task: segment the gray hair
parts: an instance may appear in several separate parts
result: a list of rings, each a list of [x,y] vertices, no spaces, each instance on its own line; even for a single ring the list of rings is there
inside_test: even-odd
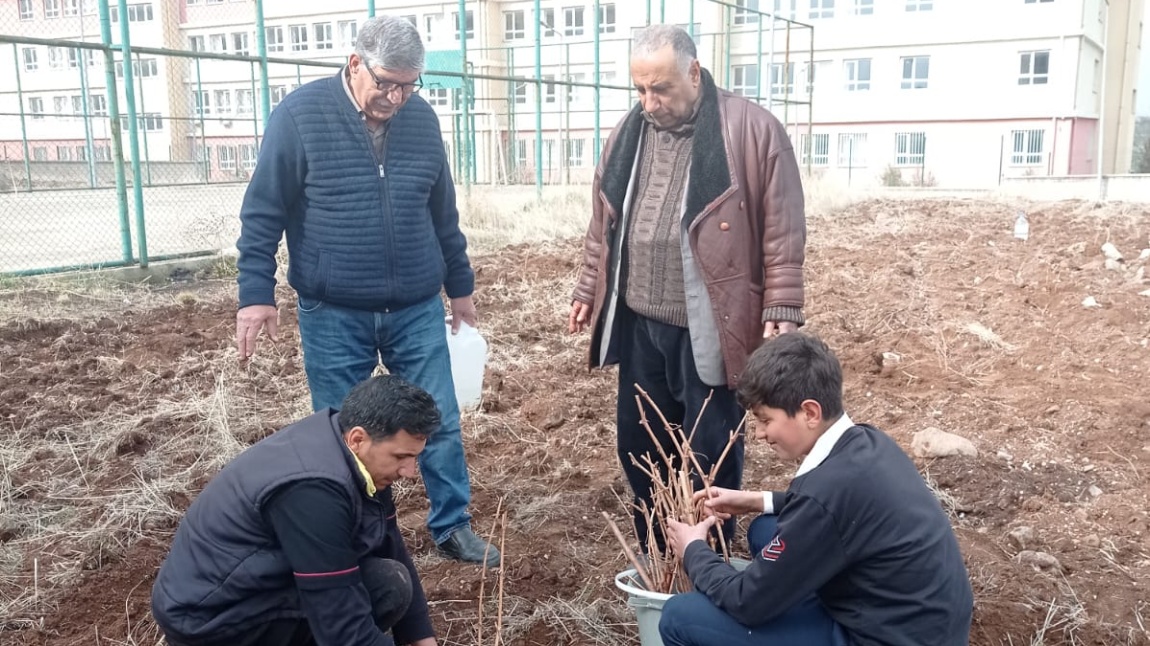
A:
[[[685,73],[697,56],[696,46],[690,35],[680,27],[664,24],[655,24],[642,28],[635,34],[632,49],[632,57],[645,57],[661,50],[670,45],[678,60],[680,69]]]
[[[421,37],[414,25],[405,18],[384,15],[369,19],[360,26],[357,36],[355,52],[369,67],[382,67],[390,70],[403,71],[423,71],[425,63],[425,51]]]

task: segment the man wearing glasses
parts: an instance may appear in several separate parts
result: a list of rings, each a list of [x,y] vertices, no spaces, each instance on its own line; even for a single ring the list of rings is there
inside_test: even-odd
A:
[[[301,345],[314,411],[338,407],[353,386],[369,377],[379,364],[433,395],[443,424],[430,436],[418,464],[430,503],[427,525],[441,555],[495,567],[501,562],[498,550],[472,532],[469,513],[470,487],[445,334],[441,288],[450,300],[453,333],[462,322],[476,326],[476,310],[472,299],[474,276],[459,227],[454,188],[436,115],[417,93],[426,55],[416,28],[403,18],[380,16],[362,23],[354,52],[337,75],[307,83],[288,95],[271,115],[240,214],[237,343],[241,362],[253,356],[261,329],[273,340],[277,339],[276,251],[286,231],[288,258],[287,281],[297,293]]]

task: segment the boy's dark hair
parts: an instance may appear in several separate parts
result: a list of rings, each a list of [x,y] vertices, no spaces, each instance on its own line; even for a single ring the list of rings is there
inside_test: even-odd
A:
[[[425,391],[396,376],[388,374],[372,377],[356,385],[343,401],[339,416],[340,430],[345,433],[356,426],[363,427],[372,441],[394,436],[400,429],[416,437],[427,437],[440,426],[441,418],[433,398]]]
[[[824,419],[832,420],[842,415],[842,372],[839,360],[826,344],[818,338],[802,333],[794,332],[780,335],[763,343],[751,356],[736,389],[739,401],[748,410],[761,405],[782,410],[792,417],[799,411],[804,400],[814,400],[820,404]]]

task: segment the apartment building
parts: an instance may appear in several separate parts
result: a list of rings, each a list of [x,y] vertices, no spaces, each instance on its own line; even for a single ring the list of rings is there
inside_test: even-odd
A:
[[[461,34],[458,2],[376,2],[377,11],[407,17],[424,35],[429,70],[449,73],[425,75],[422,95],[440,112],[445,144],[457,173],[467,169],[475,182],[533,181],[538,158],[545,182],[588,182],[596,162],[597,147],[634,102],[627,66],[632,30],[659,18],[688,28],[699,44],[700,60],[722,86],[760,101],[783,120],[806,168],[851,184],[926,183],[957,187],[990,187],[1011,176],[1128,172],[1144,0],[760,0],[629,3],[574,0],[535,0],[468,0]],[[259,69],[251,62],[141,55],[133,63],[143,143],[149,161],[192,163],[213,179],[242,179],[254,167],[261,134]],[[23,159],[20,111],[32,160],[62,162],[107,159],[106,83],[101,59],[70,48],[19,45],[11,63],[0,67],[0,143],[6,160]],[[273,107],[298,85],[335,71],[352,49],[368,0],[279,0],[265,3],[264,32],[268,56],[303,62],[269,64],[268,101]],[[133,45],[229,55],[258,53],[252,0],[153,0],[129,5]],[[1,0],[0,32],[30,37],[99,41],[94,0]],[[474,77],[466,94],[459,76],[465,62]]]

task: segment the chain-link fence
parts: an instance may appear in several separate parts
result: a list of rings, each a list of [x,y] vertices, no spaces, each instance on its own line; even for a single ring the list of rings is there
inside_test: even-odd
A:
[[[129,265],[188,255],[215,253],[233,244],[240,201],[257,158],[266,116],[293,88],[338,71],[353,50],[359,24],[378,9],[372,0],[329,0],[322,9],[302,0],[263,1],[243,0],[10,0],[0,4],[0,274],[42,273],[77,267]],[[759,12],[757,0],[624,3],[595,2],[582,6],[539,0],[443,3],[411,0],[404,7],[385,10],[410,20],[424,37],[427,59],[421,94],[439,113],[444,142],[458,184],[534,184],[541,195],[543,185],[589,183],[605,138],[635,101],[628,68],[632,30],[652,22],[677,22],[696,38],[700,60],[721,86],[761,101],[786,122],[793,137],[809,130],[811,89],[814,81],[813,30],[805,24]]]

